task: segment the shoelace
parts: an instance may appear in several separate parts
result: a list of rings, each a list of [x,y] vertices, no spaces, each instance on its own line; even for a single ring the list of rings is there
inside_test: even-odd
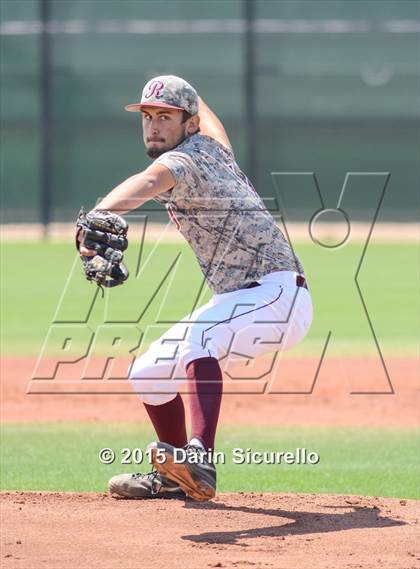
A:
[[[142,478],[146,478],[150,481],[151,489],[151,494],[153,495],[159,492],[160,489],[162,485],[162,481],[158,471],[154,470],[146,474],[140,473],[136,473],[131,476],[135,479]]]
[[[132,474],[132,477],[136,479],[142,477],[149,478],[152,480],[154,480],[159,474],[157,470],[154,470],[148,473],[136,473]]]
[[[154,470],[148,473],[138,473],[132,474],[132,476],[134,479],[143,478],[147,478],[153,483],[158,476],[159,478],[159,474],[157,470]]]

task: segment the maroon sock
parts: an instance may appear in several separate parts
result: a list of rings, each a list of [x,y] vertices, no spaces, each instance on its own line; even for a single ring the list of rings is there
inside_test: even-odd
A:
[[[201,440],[206,449],[213,449],[222,396],[223,384],[222,373],[217,359],[210,357],[204,357],[192,361],[188,364],[186,369],[189,382],[191,419],[192,425],[192,438],[197,438]]]
[[[152,422],[160,442],[165,442],[179,448],[187,444],[187,437],[185,419],[185,411],[183,401],[179,392],[174,399],[166,403],[159,405],[151,405],[144,403],[144,406]]]

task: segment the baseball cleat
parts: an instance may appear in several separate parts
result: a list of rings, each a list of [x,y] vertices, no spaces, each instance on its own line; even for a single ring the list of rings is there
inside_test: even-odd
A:
[[[187,445],[181,448],[177,448],[166,443],[158,442],[154,442],[147,445],[151,455],[151,461],[160,474],[168,478],[177,484],[190,497],[198,501],[207,501],[213,498],[216,492],[216,470],[214,465],[209,459],[208,454],[205,450],[198,446],[192,445]]]
[[[171,480],[155,471],[145,474],[140,473],[132,474],[122,474],[112,477],[109,481],[108,485],[110,494],[118,495],[123,497],[132,498],[186,498],[185,494],[179,486]]]

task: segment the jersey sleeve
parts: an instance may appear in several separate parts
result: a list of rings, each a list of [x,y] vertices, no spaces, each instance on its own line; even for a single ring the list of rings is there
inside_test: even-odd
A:
[[[193,161],[189,155],[183,152],[169,151],[159,157],[155,161],[156,164],[161,164],[168,168],[171,172],[175,179],[177,185],[183,182],[185,182],[188,175],[194,167]]]

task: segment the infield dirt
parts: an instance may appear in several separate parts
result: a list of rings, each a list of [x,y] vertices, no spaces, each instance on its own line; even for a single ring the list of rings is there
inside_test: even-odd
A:
[[[391,382],[390,387],[378,358],[362,358],[326,359],[311,394],[303,394],[311,387],[318,360],[310,358],[284,360],[281,367],[282,377],[275,385],[276,390],[289,393],[226,393],[223,399],[220,424],[307,425],[405,427],[414,427],[418,426],[420,397],[419,389],[418,362],[417,358],[387,358],[386,364]],[[37,361],[33,358],[2,358],[2,422],[60,421],[104,421],[108,422],[129,421],[136,422],[149,421],[137,396],[128,385],[125,395],[107,392],[106,380],[79,382],[103,393],[59,394],[68,389],[70,378],[80,377],[82,366],[78,369],[77,365],[67,366],[62,375],[51,381],[30,381]],[[27,393],[28,388],[38,390],[41,386],[52,393]],[[225,381],[225,386],[228,390],[232,384]],[[354,391],[371,393],[353,394]],[[389,393],[391,386],[395,393]]]
[[[420,558],[415,550],[418,539],[418,510],[416,501],[345,496],[268,494],[220,494],[214,501],[204,504],[180,500],[131,501],[122,499],[115,500],[103,494],[16,493],[1,494],[3,515],[5,523],[2,547],[2,566],[7,568],[38,569],[42,567],[66,569],[121,569],[159,568],[168,567],[190,569],[219,567],[223,568],[330,569],[359,568],[418,569]]]
[[[237,493],[219,495],[212,502],[204,504],[180,500],[131,501],[114,499],[105,494],[90,494],[31,492],[2,492],[1,497],[2,527],[1,566],[12,569],[100,569],[199,568],[352,569],[357,568],[416,569],[420,567],[419,545],[418,502],[411,500],[334,495]],[[383,374],[376,360],[360,358],[340,362],[328,360],[311,394],[237,394],[224,397],[221,423],[273,425],[340,425],[410,427],[418,425],[418,361],[413,358],[391,358],[386,361],[395,394],[351,395],[353,389],[379,390],[384,388]],[[45,395],[25,394],[36,362],[29,358],[3,358],[2,421],[146,421],[146,416],[136,396],[111,394]],[[310,359],[284,361],[285,378],[294,378],[295,391],[305,390],[315,361]],[[357,385],[349,378],[357,376]]]

